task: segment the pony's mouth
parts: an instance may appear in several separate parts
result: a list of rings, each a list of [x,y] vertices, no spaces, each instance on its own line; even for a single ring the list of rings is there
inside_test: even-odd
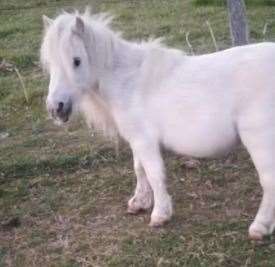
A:
[[[72,111],[71,109],[67,112],[65,112],[57,115],[55,119],[63,123],[65,123],[69,121]]]

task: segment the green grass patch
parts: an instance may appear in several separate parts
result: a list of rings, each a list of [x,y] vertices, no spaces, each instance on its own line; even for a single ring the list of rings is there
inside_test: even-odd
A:
[[[2,182],[5,182],[6,179],[11,178],[31,177],[37,175],[41,175],[45,174],[52,175],[60,174],[69,173],[73,172],[77,168],[85,167],[87,164],[91,164],[93,166],[99,164],[98,159],[95,159],[96,163],[94,162],[92,157],[91,157],[85,151],[84,153],[72,155],[66,155],[58,157],[54,159],[50,159],[37,161],[32,158],[24,158],[14,159],[10,162],[0,162],[1,175],[3,178]]]
[[[272,240],[261,247],[253,245],[238,233],[246,226],[238,223],[232,224],[212,222],[211,224],[202,226],[198,224],[193,224],[192,229],[184,229],[181,233],[177,231],[163,231],[152,233],[138,238],[135,236],[128,236],[121,241],[121,247],[118,255],[114,256],[108,260],[109,266],[189,266],[243,266],[247,261],[253,266],[271,266],[275,258],[272,254],[273,246]]]

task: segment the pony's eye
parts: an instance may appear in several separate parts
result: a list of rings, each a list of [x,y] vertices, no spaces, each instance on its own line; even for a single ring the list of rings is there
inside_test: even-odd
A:
[[[75,57],[74,59],[73,57],[73,61],[74,67],[76,67],[80,66],[81,62],[81,59],[79,57]]]

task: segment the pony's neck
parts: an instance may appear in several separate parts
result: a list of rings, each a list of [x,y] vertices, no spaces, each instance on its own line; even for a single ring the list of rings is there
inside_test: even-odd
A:
[[[101,130],[106,136],[115,136],[118,132],[115,115],[120,108],[122,103],[122,97],[121,99],[122,90],[124,90],[123,85],[126,82],[130,82],[137,77],[138,72],[142,63],[143,57],[143,52],[139,45],[130,43],[119,38],[115,41],[112,52],[111,64],[112,65],[102,69],[98,78],[95,88],[92,89],[92,94],[82,103],[83,110],[89,125],[94,125],[94,127]],[[129,91],[135,88],[129,87]]]
[[[138,44],[130,42],[124,40],[120,40],[117,44],[114,50],[114,57],[113,66],[115,70],[120,69],[128,69],[133,70],[139,68],[141,64],[144,57],[144,51]]]
[[[126,41],[118,37],[114,37],[112,50],[111,57],[112,55],[111,62],[112,62],[110,66],[102,70],[99,79],[99,89],[103,94],[106,89],[107,93],[114,90],[109,90],[110,85],[113,88],[120,87],[120,83],[124,81],[133,76],[138,77],[134,74],[137,74],[145,57],[145,49],[140,46],[139,44]]]

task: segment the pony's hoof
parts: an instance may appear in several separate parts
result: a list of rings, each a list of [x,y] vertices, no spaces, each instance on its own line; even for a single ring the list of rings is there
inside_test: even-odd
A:
[[[250,233],[252,232],[249,232],[249,236],[248,236],[250,240],[258,241],[262,241],[264,236],[259,232],[253,231],[255,232]]]
[[[257,241],[262,241],[265,235],[266,236],[270,234],[270,233],[266,226],[263,225],[263,224],[255,222],[253,222],[250,227],[249,230],[249,239]]]
[[[135,207],[128,206],[127,210],[127,214],[134,215],[136,215],[140,213],[146,211],[144,209]]]
[[[168,223],[168,222],[170,219],[170,217],[153,217],[155,218],[151,218],[151,220],[149,224],[150,227],[154,228],[158,228],[163,226]]]
[[[127,212],[129,214],[133,214],[133,215],[137,214],[141,212],[143,212],[151,208],[152,204],[152,201],[150,197],[144,197],[144,199],[140,200],[135,196],[128,201],[128,205]]]

